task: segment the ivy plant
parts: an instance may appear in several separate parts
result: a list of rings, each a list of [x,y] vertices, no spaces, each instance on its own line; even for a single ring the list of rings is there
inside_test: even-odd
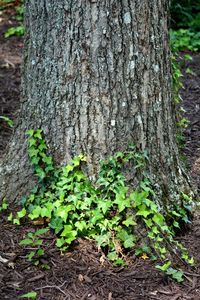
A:
[[[48,225],[57,235],[56,246],[62,250],[66,250],[79,237],[88,237],[94,239],[99,247],[107,254],[108,259],[116,265],[126,264],[126,257],[129,250],[135,249],[135,255],[140,256],[144,259],[151,258],[161,263],[157,267],[168,275],[180,282],[183,280],[183,270],[174,267],[173,255],[178,256],[181,262],[185,261],[189,265],[194,266],[194,259],[190,257],[185,247],[174,238],[177,227],[180,227],[180,222],[189,222],[189,217],[192,201],[189,196],[181,194],[183,207],[174,206],[163,215],[160,211],[155,201],[155,194],[151,186],[146,169],[148,155],[137,151],[135,146],[131,146],[125,153],[120,152],[100,162],[98,179],[92,182],[84,172],[83,165],[87,164],[87,157],[81,154],[75,157],[65,166],[56,168],[52,158],[47,152],[47,147],[42,130],[28,130],[28,141],[29,147],[28,152],[38,183],[29,196],[21,199],[22,209],[16,216],[12,216],[12,220],[19,220],[26,215],[29,219],[34,220],[41,218],[45,219]],[[134,191],[128,183],[125,173],[126,168],[132,169],[140,180]],[[38,242],[37,233],[29,235],[20,245],[34,244]],[[37,249],[33,253],[29,253],[29,258],[38,257]],[[138,228],[142,228],[143,234],[139,233]]]

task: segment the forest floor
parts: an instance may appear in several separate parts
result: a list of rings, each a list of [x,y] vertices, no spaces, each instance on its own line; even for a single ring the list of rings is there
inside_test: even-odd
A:
[[[20,299],[20,295],[32,291],[37,292],[37,300],[85,299],[92,300],[116,300],[120,299],[129,300],[200,300],[200,216],[196,214],[190,230],[177,238],[189,249],[189,251],[196,259],[196,268],[192,270],[186,270],[184,283],[179,284],[171,280],[155,269],[154,263],[147,259],[131,257],[129,266],[114,268],[102,254],[92,241],[80,239],[75,246],[66,253],[61,254],[55,246],[55,237],[52,232],[45,236],[45,254],[38,267],[26,259],[27,249],[22,248],[19,243],[27,233],[35,229],[33,224],[28,222],[18,226],[8,223],[6,215],[1,215],[0,222],[0,300],[6,299],[13,300]],[[23,43],[22,38],[16,37],[5,39],[3,34],[7,28],[12,26],[16,23],[12,17],[12,11],[7,10],[7,14],[0,11],[0,116],[7,116],[15,121],[18,114],[20,103],[20,73],[21,55]],[[198,190],[200,191],[200,54],[192,54],[193,60],[183,64],[183,82],[185,87],[182,91],[183,106],[186,111],[185,115],[190,122],[185,132],[185,140],[186,144],[184,152],[187,158],[188,170]],[[6,123],[0,119],[0,158],[5,152],[12,130]],[[187,67],[192,68],[193,74],[186,74]],[[49,270],[44,269],[41,265],[49,265]]]

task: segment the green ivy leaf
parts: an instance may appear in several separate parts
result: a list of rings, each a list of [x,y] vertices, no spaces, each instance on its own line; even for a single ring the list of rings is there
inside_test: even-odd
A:
[[[100,209],[95,209],[97,210],[93,210],[92,213],[93,217],[90,219],[90,223],[93,224],[95,224],[99,222],[97,221],[104,219],[104,215],[98,210]]]
[[[145,218],[151,214],[152,214],[152,211],[145,206],[146,205],[142,205],[137,208],[139,209],[138,212],[135,214],[138,216],[143,216]]]
[[[182,271],[178,271],[175,269],[170,267],[166,272],[166,274],[170,276],[178,282],[183,282],[183,273]]]
[[[13,224],[18,225],[20,225],[20,220],[16,218],[14,219],[13,220]]]
[[[26,214],[26,209],[24,208],[18,212],[17,211],[17,215],[19,219],[23,218]]]
[[[37,256],[43,256],[44,254],[44,250],[42,249],[38,249],[36,253]]]
[[[31,146],[28,150],[28,151],[30,158],[35,157],[33,156],[38,156],[39,150],[32,147]]]
[[[53,217],[51,220],[51,222],[49,224],[50,227],[55,230],[55,233],[58,234],[63,228],[63,220],[59,217]]]
[[[28,143],[29,141],[29,147],[36,146],[37,142],[36,139],[32,138],[29,138]]]
[[[134,202],[134,207],[138,207],[139,206],[143,203],[144,199],[146,199],[148,195],[148,192],[140,192],[134,191],[136,192],[132,192],[130,195],[130,199]]]
[[[75,240],[75,239],[77,235],[77,231],[75,229],[74,231],[71,225],[64,225],[64,229],[61,234],[61,236],[65,238],[65,242],[69,244],[71,244],[72,241]]]
[[[110,207],[112,207],[113,204],[111,200],[107,200],[107,199],[105,200],[100,200],[98,201],[98,205],[99,209],[101,209],[104,215],[105,214],[108,212],[108,211]]]
[[[34,133],[34,137],[39,139],[42,140],[42,130],[41,129],[37,129]]]
[[[161,266],[162,265],[157,265],[156,268],[164,272],[166,272],[169,267],[170,267],[171,263],[171,261],[169,261],[167,262]]]
[[[49,228],[40,228],[42,229],[38,229],[35,233],[36,236],[39,236],[44,234],[48,232],[49,230]]]
[[[68,205],[64,206],[59,206],[55,212],[55,216],[60,217],[65,223],[68,217],[68,213],[71,211],[74,211],[74,206],[72,205]]]
[[[8,217],[7,220],[11,222],[12,222],[13,218],[13,213],[11,212]]]
[[[27,254],[27,257],[30,262],[32,259],[36,254],[36,252],[35,251],[31,251],[31,252]]]
[[[135,240],[134,236],[130,236],[129,238],[125,240],[123,244],[125,248],[133,248],[135,245]]]
[[[150,228],[152,227],[153,223],[151,219],[145,219],[144,221],[146,225]]]
[[[87,229],[87,223],[84,221],[83,220],[75,222],[75,227],[82,232],[84,229]]]
[[[98,235],[94,235],[93,238],[95,238],[96,242],[97,242],[98,246],[104,246],[108,245],[111,238],[111,233],[109,232],[105,233],[107,234]]]
[[[138,224],[134,221],[133,216],[130,216],[125,219],[127,220],[125,220],[121,223],[128,227],[130,226],[134,226]]]
[[[164,218],[161,214],[157,213],[156,215],[155,213],[152,219],[157,225],[162,226],[164,222]]]
[[[118,208],[119,212],[125,211],[124,210],[125,208],[129,208],[131,207],[130,203],[130,199],[126,199],[125,196],[126,198],[125,194],[118,193],[117,192],[116,197],[114,201],[114,203],[118,205]]]
[[[32,245],[33,244],[33,240],[31,239],[22,239],[24,240],[20,241],[19,245],[25,246],[28,245]]]
[[[34,134],[34,130],[33,129],[29,129],[31,130],[26,131],[26,134],[30,136],[31,138]]]
[[[36,299],[37,295],[37,293],[33,291],[30,292],[22,295],[21,294],[20,298],[25,298]]]
[[[42,158],[42,161],[48,165],[52,165],[53,163],[52,157],[48,156],[50,157],[46,156]]]
[[[36,219],[41,216],[41,214],[42,208],[40,206],[36,206],[28,216],[31,220]]]
[[[56,246],[59,248],[63,247],[64,244],[66,244],[66,242],[64,238],[63,237],[56,240]]]
[[[40,151],[41,152],[42,152],[47,149],[47,148],[46,144],[44,140],[43,139],[40,143],[40,146],[39,144],[38,148]]]

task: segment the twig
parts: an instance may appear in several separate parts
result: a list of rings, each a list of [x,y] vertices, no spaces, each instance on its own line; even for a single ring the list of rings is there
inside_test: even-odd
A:
[[[62,285],[58,286],[54,285],[49,285],[43,286],[39,288],[34,289],[36,290],[40,290],[50,288],[57,289],[58,290],[67,297],[70,296],[66,293],[64,293],[66,292],[62,290],[61,287],[64,286],[67,281],[65,281]],[[72,293],[67,292],[70,294]],[[73,296],[75,295],[70,295]]]

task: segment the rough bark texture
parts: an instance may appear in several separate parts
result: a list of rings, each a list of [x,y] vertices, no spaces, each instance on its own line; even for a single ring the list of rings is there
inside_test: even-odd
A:
[[[22,193],[27,192],[33,184],[30,164],[27,157],[25,130],[40,128],[44,131],[51,153],[58,164],[64,164],[72,157],[79,153],[86,153],[90,161],[89,174],[96,174],[98,160],[118,150],[126,150],[129,143],[135,143],[139,148],[148,150],[150,159],[149,166],[152,181],[160,195],[159,199],[173,199],[186,183],[179,160],[175,136],[174,106],[171,93],[171,77],[167,19],[168,9],[168,0],[125,0],[121,1],[115,0],[28,0],[26,4],[26,33],[24,54],[22,107],[13,138],[1,168],[0,177],[1,183],[1,196],[7,195],[10,201]]]

